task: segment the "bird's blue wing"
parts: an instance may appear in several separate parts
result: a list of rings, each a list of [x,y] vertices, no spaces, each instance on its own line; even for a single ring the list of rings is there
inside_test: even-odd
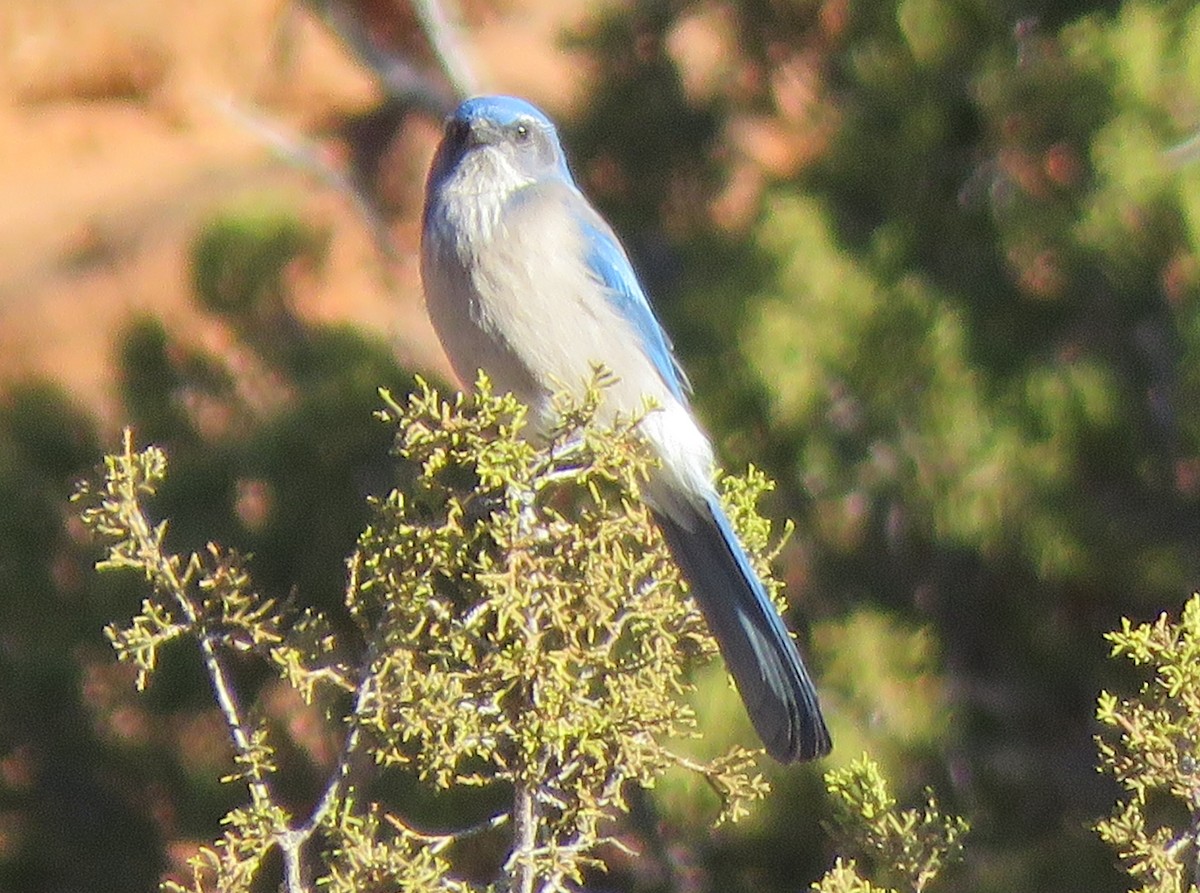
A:
[[[621,244],[607,223],[580,197],[576,206],[577,219],[589,247],[586,261],[590,270],[605,287],[611,300],[624,319],[628,321],[641,341],[643,349],[674,396],[686,405],[691,388],[686,376],[673,355],[671,342],[654,313]]]

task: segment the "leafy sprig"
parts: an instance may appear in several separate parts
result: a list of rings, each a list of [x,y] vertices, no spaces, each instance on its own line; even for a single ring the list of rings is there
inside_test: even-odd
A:
[[[830,770],[825,776],[825,783],[833,804],[833,831],[846,850],[855,854],[865,867],[869,876],[884,884],[887,891],[924,893],[947,867],[961,860],[964,836],[970,828],[962,817],[943,814],[932,792],[927,790],[925,804],[920,808],[899,808],[878,765],[865,755],[843,768]],[[824,893],[874,893],[877,889],[860,876],[858,861],[840,861],[813,890]]]
[[[1111,816],[1096,825],[1100,837],[1115,848],[1144,893],[1182,893],[1197,887],[1200,864],[1197,842],[1200,837],[1200,619],[1200,594],[1188,600],[1178,621],[1163,613],[1152,623],[1135,624],[1124,618],[1120,629],[1105,635],[1112,644],[1112,657],[1121,657],[1152,672],[1135,697],[1123,698],[1103,691],[1098,698],[1097,718],[1108,730],[1097,738],[1101,770],[1114,776],[1125,793]]]

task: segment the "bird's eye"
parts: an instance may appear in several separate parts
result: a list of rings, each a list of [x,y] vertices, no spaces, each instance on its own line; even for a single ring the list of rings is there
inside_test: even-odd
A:
[[[530,138],[530,131],[527,125],[520,124],[515,127],[515,135],[516,141],[522,143],[527,142]]]

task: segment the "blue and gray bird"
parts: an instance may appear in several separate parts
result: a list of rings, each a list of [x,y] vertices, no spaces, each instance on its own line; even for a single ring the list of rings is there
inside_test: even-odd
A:
[[[554,126],[540,110],[517,97],[485,96],[464,101],[449,118],[427,181],[421,264],[428,312],[457,376],[468,385],[481,367],[499,389],[511,392],[532,408],[535,420],[548,421],[552,395],[564,385],[584,387],[597,363],[614,373],[618,382],[605,393],[604,407],[609,413],[636,414],[649,396],[660,408],[644,417],[643,431],[662,463],[645,490],[647,502],[717,642],[750,717],[769,754],[783,763],[827,754],[831,745],[812,683],[797,650],[722,509],[712,483],[713,450],[689,409],[686,380],[619,240],[575,184]]]

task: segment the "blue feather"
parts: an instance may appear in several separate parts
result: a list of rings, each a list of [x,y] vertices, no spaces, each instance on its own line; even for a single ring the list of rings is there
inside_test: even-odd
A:
[[[609,226],[587,205],[590,214],[580,215],[580,225],[589,248],[586,261],[590,270],[605,287],[609,298],[625,320],[631,325],[640,340],[644,352],[650,359],[673,395],[685,406],[691,389],[685,374],[674,357],[670,340],[657,318],[642,288],[625,251]]]
[[[716,640],[752,722],[770,755],[782,762],[811,759],[828,753],[832,744],[819,707],[816,691],[794,643],[756,574],[715,494],[710,495],[705,504],[697,505],[687,518],[656,511],[655,518]]]

